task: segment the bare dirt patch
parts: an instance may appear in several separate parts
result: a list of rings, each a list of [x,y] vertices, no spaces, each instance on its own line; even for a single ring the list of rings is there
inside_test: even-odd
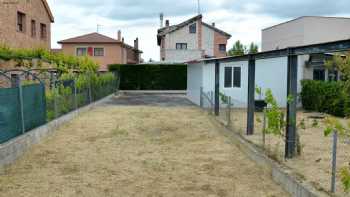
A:
[[[266,135],[266,149],[269,155],[273,158],[293,169],[298,174],[301,179],[309,181],[318,189],[330,192],[332,144],[332,136],[326,137],[324,135],[324,130],[325,126],[322,120],[318,117],[314,117],[313,113],[307,113],[303,111],[299,111],[297,115],[297,125],[304,119],[306,129],[298,129],[301,137],[302,155],[291,160],[285,160],[284,157],[285,143],[283,138],[270,135]],[[257,122],[257,118],[263,120],[263,113],[255,113],[255,134],[251,136],[245,136],[246,128],[246,110],[240,109],[233,109],[232,112],[233,130],[238,132],[249,141],[261,147],[262,147],[262,123]],[[349,139],[343,139],[339,141],[338,148],[338,156],[337,160],[338,164],[337,193],[340,196],[346,196],[350,195],[343,192],[343,187],[340,181],[340,171],[341,167],[346,167],[350,165],[350,148]],[[345,122],[345,119],[339,119],[340,121]]]
[[[115,106],[112,105],[98,108],[79,117],[30,150],[0,177],[0,196],[129,196],[258,196],[288,196],[280,187],[272,181],[270,175],[250,160],[227,138],[223,136],[205,113],[194,107],[174,107],[170,108],[145,106]]]

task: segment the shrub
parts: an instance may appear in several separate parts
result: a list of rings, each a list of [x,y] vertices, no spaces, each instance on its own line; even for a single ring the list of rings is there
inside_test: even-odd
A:
[[[343,117],[349,115],[350,115],[350,95],[345,92],[344,82],[328,82],[308,80],[302,80],[302,88],[301,97],[303,108],[306,110],[322,112],[337,116]]]
[[[56,65],[57,69],[66,74],[70,70],[75,70],[73,69],[79,70],[82,72],[96,72],[98,67],[97,63],[92,60],[86,56],[82,57],[78,57],[69,55],[65,55],[62,53],[52,53],[45,49],[12,49],[6,46],[0,45],[0,59],[5,60],[15,60],[21,65],[23,64],[23,60],[39,59],[48,62],[52,63]],[[32,67],[31,66],[26,67]]]
[[[120,89],[127,90],[187,90],[187,66],[183,64],[161,65],[156,64],[150,65],[120,65],[116,64],[114,65],[109,65],[109,71],[115,72],[116,70],[120,75]]]

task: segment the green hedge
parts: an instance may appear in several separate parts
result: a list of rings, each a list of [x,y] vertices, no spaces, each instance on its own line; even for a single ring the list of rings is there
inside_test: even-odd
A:
[[[123,90],[187,90],[187,66],[182,64],[174,65],[148,65],[116,65],[109,65],[109,71],[113,72],[118,71],[120,74],[120,89]]]
[[[343,82],[328,82],[308,80],[302,80],[302,88],[301,97],[303,108],[306,110],[322,112],[341,117],[348,116],[350,115],[350,94],[345,93],[344,84]]]

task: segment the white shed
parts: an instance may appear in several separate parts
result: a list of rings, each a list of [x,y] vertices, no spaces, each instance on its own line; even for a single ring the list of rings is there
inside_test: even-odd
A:
[[[239,108],[246,108],[248,99],[248,61],[241,61],[228,58],[215,59],[220,62],[220,70],[219,74],[220,86],[220,92],[228,96],[231,96],[234,107]],[[287,101],[287,57],[277,57],[279,58],[262,59],[256,60],[255,67],[255,84],[263,89],[264,93],[267,89],[271,89],[280,107],[286,107]],[[202,86],[205,93],[210,92],[215,90],[215,62],[212,58],[205,60],[200,60],[196,62],[192,62],[188,64],[188,74],[187,78],[188,84],[187,97],[194,103],[198,105],[200,104],[200,89]],[[304,72],[309,69],[304,67],[305,61],[308,57],[300,56],[298,63],[298,92],[302,91],[300,81],[305,78],[312,78],[312,76],[304,76]],[[255,99],[259,99],[259,95],[255,95]]]

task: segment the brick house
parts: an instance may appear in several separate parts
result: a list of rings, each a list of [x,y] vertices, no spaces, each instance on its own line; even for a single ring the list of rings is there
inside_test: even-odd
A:
[[[179,24],[170,26],[169,20],[166,20],[165,28],[163,25],[163,15],[161,15],[161,27],[158,31],[157,40],[160,47],[160,55],[161,61],[174,62],[184,62],[193,60],[198,59],[212,57],[223,57],[227,56],[226,49],[227,42],[231,37],[231,35],[215,27],[215,23],[210,25],[202,21],[202,15],[199,15]]]
[[[140,63],[142,51],[139,50],[138,43],[138,37],[134,41],[134,46],[130,46],[124,42],[124,38],[121,37],[121,31],[118,31],[118,35],[117,39],[111,38],[98,33],[93,33],[80,36],[60,41],[58,43],[62,45],[62,49],[61,50],[64,54],[78,56],[90,56],[94,60],[100,65],[100,71],[106,71],[108,70],[107,66],[110,64],[136,64]]]
[[[51,25],[54,21],[54,18],[48,4],[46,0],[0,0],[0,44],[4,44],[12,48],[42,48],[51,49]]]

